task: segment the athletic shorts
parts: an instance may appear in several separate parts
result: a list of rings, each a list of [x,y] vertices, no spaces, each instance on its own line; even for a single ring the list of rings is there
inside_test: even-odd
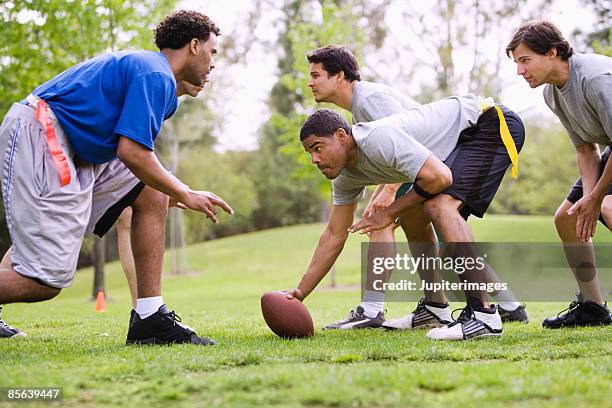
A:
[[[583,196],[583,190],[582,179],[579,177],[575,184],[571,189],[566,199],[573,204],[580,200]],[[609,145],[604,151],[601,162],[600,169],[600,178],[603,173],[605,167],[610,157],[612,149]],[[608,188],[606,195],[612,195],[612,183]],[[607,227],[608,227],[602,215],[600,213],[599,220]]]
[[[58,170],[48,148],[44,129],[36,119],[34,107],[18,103],[12,105],[0,127],[0,152],[2,163],[0,174],[6,220],[12,243],[12,266],[17,273],[56,288],[63,288],[71,285],[83,239],[86,233],[93,232],[101,236],[112,226],[123,209],[132,203],[144,186],[120,160],[95,165],[77,160],[61,127],[50,111],[50,117],[59,143],[67,158],[70,174],[70,182],[62,188]]]
[[[480,218],[484,216],[498,189],[508,168],[512,163],[506,148],[501,137],[499,127],[499,119],[496,109],[490,109],[480,115],[476,125],[462,131],[455,148],[444,162],[452,170],[453,184],[441,193],[453,196],[463,203],[459,211],[465,220],[472,214]],[[499,104],[511,135],[519,152],[522,148],[525,138],[525,131],[523,123],[517,114],[503,106]],[[405,183],[398,191],[396,198],[406,193],[411,188],[411,183]]]

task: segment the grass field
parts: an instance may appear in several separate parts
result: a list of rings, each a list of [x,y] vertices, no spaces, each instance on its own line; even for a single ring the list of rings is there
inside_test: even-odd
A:
[[[277,339],[267,328],[260,314],[259,297],[263,292],[295,286],[305,268],[323,226],[318,224],[263,231],[194,245],[188,248],[189,265],[195,272],[187,276],[165,276],[164,299],[197,333],[215,338],[219,344],[212,349],[188,345],[165,347],[128,347],[124,345],[130,309],[129,293],[117,262],[107,265],[107,289],[111,299],[106,313],[96,314],[88,298],[92,283],[92,270],[79,271],[74,285],[52,301],[30,305],[18,304],[5,307],[5,319],[28,333],[27,339],[0,341],[1,372],[0,386],[62,386],[65,407],[122,406],[230,406],[383,407],[526,406],[609,407],[612,382],[612,327],[543,331],[540,321],[566,307],[567,303],[528,303],[532,324],[506,324],[503,337],[456,343],[431,342],[421,332],[388,332],[380,331],[319,332],[311,339],[294,341]],[[358,303],[358,291],[350,285],[359,281],[360,237],[351,237],[337,265],[338,284],[346,289],[329,290],[328,282],[305,301],[318,327],[343,316]],[[479,241],[556,241],[550,217],[526,217],[488,216],[486,221],[472,224]],[[409,312],[415,304],[390,303],[388,316],[395,317]],[[600,228],[598,240],[612,241],[609,233]],[[569,272],[559,279],[571,279]]]

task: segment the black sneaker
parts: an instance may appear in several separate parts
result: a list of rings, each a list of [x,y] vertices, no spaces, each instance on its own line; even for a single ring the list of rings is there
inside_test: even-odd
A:
[[[570,303],[569,307],[558,313],[556,317],[547,318],[543,321],[542,326],[550,329],[566,327],[579,327],[588,326],[607,325],[612,323],[612,318],[606,302],[603,306],[588,300],[585,302],[578,300]],[[564,315],[562,313],[567,311]]]
[[[18,329],[11,326],[4,322],[1,318],[2,306],[0,306],[0,338],[24,337],[27,335]]]
[[[385,320],[384,317],[384,312],[379,312],[375,318],[368,317],[364,314],[364,310],[360,305],[354,310],[350,311],[347,318],[338,321],[323,327],[323,330],[329,330],[338,329],[343,330],[369,328],[377,328],[381,327]]]
[[[181,323],[180,317],[168,309],[166,305],[162,305],[157,312],[143,320],[135,311],[132,312],[131,321],[127,336],[126,344],[163,344],[186,343],[202,345],[215,345],[215,340],[200,337],[189,327]]]
[[[510,311],[505,309],[498,305],[498,309],[502,322],[519,322],[525,324],[529,322],[528,316],[526,310],[525,311],[526,305],[521,305],[514,310]]]
[[[130,318],[128,327],[131,327],[132,323],[132,321],[133,321],[136,314],[136,313],[135,309],[132,309],[130,314]]]

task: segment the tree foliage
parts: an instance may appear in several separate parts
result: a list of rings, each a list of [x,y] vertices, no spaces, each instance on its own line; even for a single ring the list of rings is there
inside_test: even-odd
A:
[[[23,98],[37,86],[66,69],[80,62],[103,52],[127,48],[154,49],[152,27],[175,7],[176,0],[86,0],[69,2],[62,0],[11,0],[0,3],[0,88],[0,116],[4,115],[12,103]]]

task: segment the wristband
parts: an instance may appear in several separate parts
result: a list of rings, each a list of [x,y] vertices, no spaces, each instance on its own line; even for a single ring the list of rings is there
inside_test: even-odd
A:
[[[425,200],[428,200],[433,198],[437,196],[439,193],[431,194],[424,190],[415,182],[412,187],[415,192],[420,196],[425,198]]]

